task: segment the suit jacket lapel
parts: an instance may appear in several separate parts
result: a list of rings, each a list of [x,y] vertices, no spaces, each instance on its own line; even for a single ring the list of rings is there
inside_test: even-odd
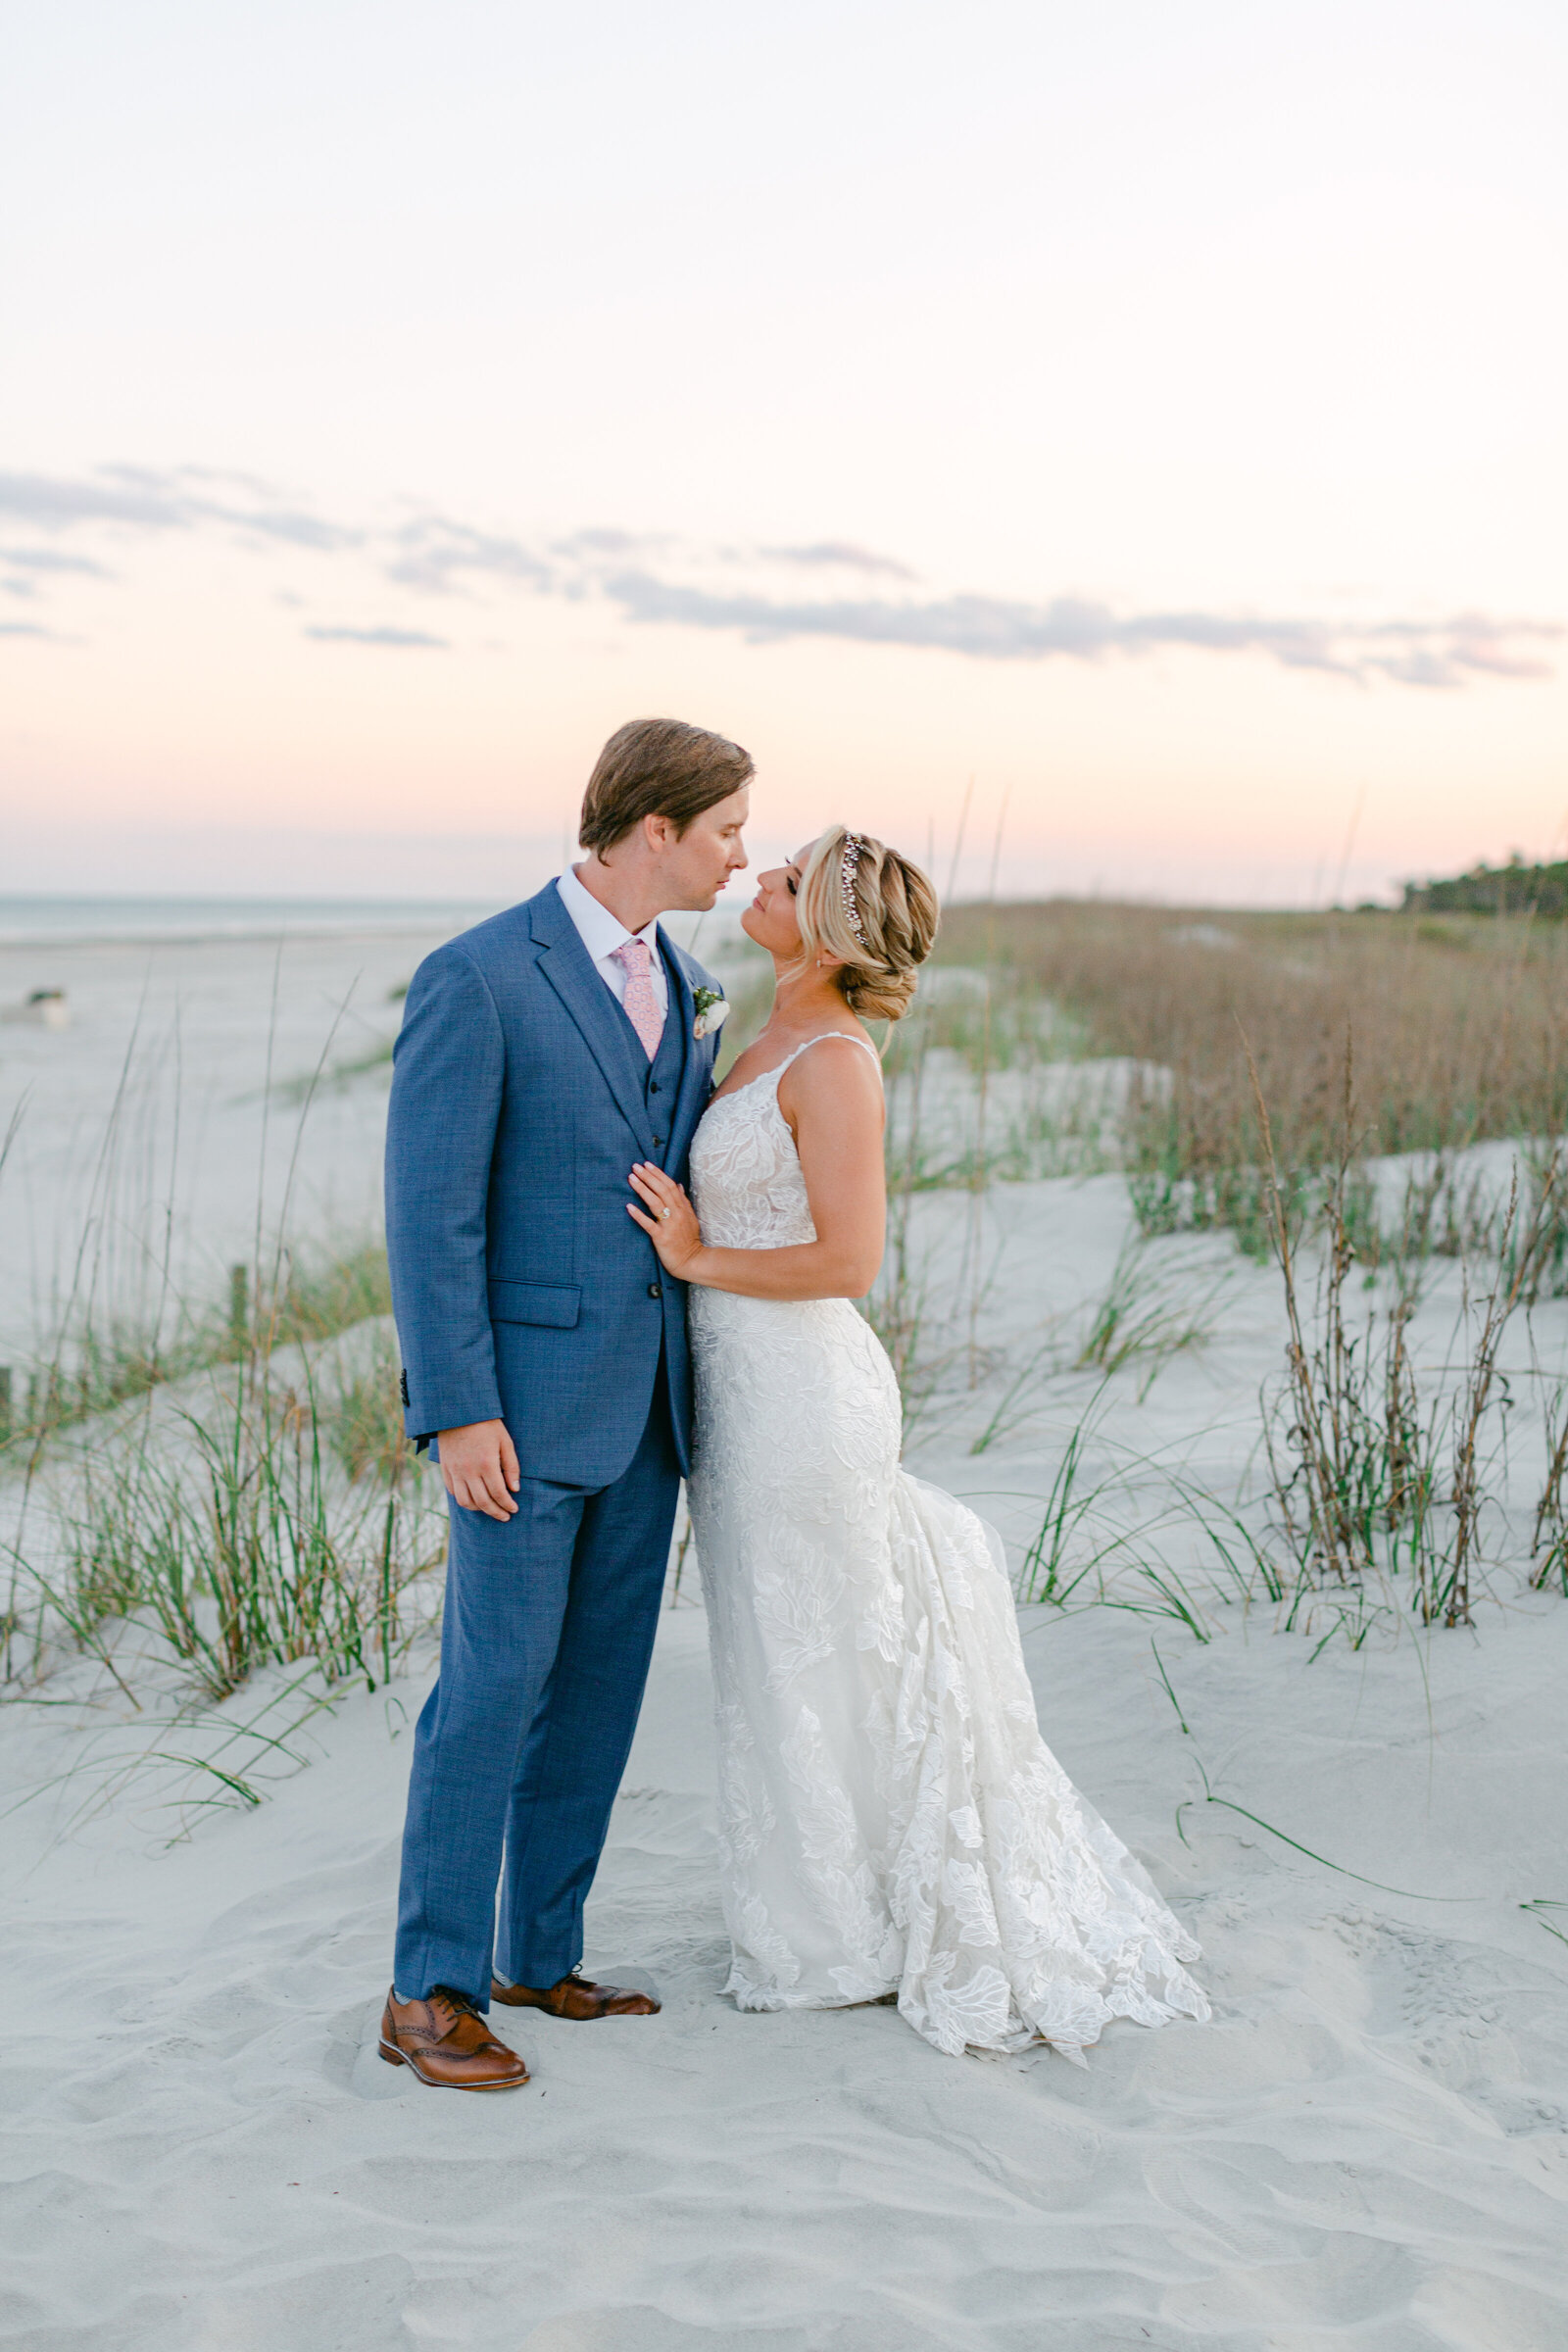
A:
[[[694,992],[680,956],[661,925],[660,936],[667,971],[674,975],[674,989],[666,1017],[683,1023],[684,1060],[681,1083],[669,1134],[669,1151],[664,1165],[678,1166],[705,1106],[711,1073],[712,1052],[706,1040],[698,1040],[694,1035],[696,1011]]]
[[[638,1041],[597,970],[553,883],[532,902],[531,932],[539,951],[536,962],[580,1032],[648,1158],[658,1157],[644,1088],[646,1062],[642,1062]]]

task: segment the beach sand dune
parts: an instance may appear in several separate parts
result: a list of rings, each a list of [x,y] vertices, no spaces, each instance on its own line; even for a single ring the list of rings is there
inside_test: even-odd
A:
[[[488,2100],[432,2092],[377,2059],[411,1729],[431,1666],[315,1719],[318,1755],[253,1811],[165,1809],[180,1771],[141,1772],[99,1816],[65,1833],[106,1746],[197,1744],[65,1700],[95,1677],[80,1660],[0,1712],[0,1788],[72,1779],[1,1817],[0,2344],[40,2352],[676,2352],[707,2345],[756,2352],[1563,2352],[1568,2326],[1568,1907],[1561,1798],[1568,1607],[1499,1572],[1476,1632],[1419,1634],[1397,1605],[1362,1649],[1268,1631],[1272,1610],[1239,1605],[1192,1510],[1169,1517],[1170,1468],[1220,1499],[1256,1488],[1259,1386],[1283,1360],[1277,1278],[1211,1235],[1155,1245],[1149,1277],[1208,1299],[1205,1341],[1103,1374],[1070,1367],[1130,1233],[1126,1184],[1104,1176],[997,1187],[978,1234],[968,1194],[920,1196],[910,1255],[939,1301],[981,1267],[984,1300],[953,1330],[956,1385],[917,1421],[910,1466],[974,1499],[1023,1557],[1080,1420],[1085,1481],[1122,1481],[1093,1543],[1148,1520],[1148,1544],[1121,1544],[1110,1597],[1165,1608],[1149,1570],[1189,1572],[1210,1640],[1124,1608],[1024,1609],[1024,1642],[1048,1740],[1202,1941],[1213,2023],[1110,2032],[1081,2073],[1043,2049],[1006,2062],[941,2058],[889,2010],[741,2016],[727,2003],[713,1836],[711,1700],[701,1608],[665,1612],[644,1716],[587,1921],[589,1969],[658,1983],[662,2015],[586,2027],[496,2013],[535,2070],[527,2089]],[[18,1363],[68,1285],[83,1217],[156,1274],[160,1201],[178,1197],[177,1277],[208,1298],[288,1184],[296,1107],[264,1084],[309,1075],[346,1000],[329,1058],[365,1064],[313,1109],[291,1188],[305,1229],[329,1240],[371,1219],[394,995],[432,934],[289,944],[246,942],[6,951],[0,997],[48,981],[71,990],[70,1030],[6,1029],[0,1099],[26,1106],[0,1204],[0,1332]],[[121,1148],[104,1160],[103,1120],[136,1037]],[[1458,1272],[1433,1278],[1430,1348],[1446,1347]],[[1045,1341],[1062,1377],[1002,1408]],[[1535,1343],[1560,1351],[1568,1303],[1538,1310]],[[1533,1496],[1532,1444],[1514,1429],[1509,1459]],[[265,1704],[267,1676],[228,1702],[235,1721]]]
[[[376,2058],[412,1709],[423,1681],[346,1700],[324,1734],[326,1753],[254,1813],[211,1816],[185,1843],[159,1852],[112,1817],[61,1843],[36,1805],[6,1822],[4,2341],[36,2352],[378,2352],[450,2343],[503,2352],[682,2352],[699,2343],[780,2352],[1028,2352],[1233,2345],[1253,2352],[1555,2352],[1568,2338],[1568,1956],[1521,1902],[1563,1896],[1555,1757],[1568,1612],[1546,1606],[1470,1641],[1432,1643],[1429,1697],[1408,1645],[1372,1657],[1263,1638],[1162,1650],[1191,1732],[1184,1735],[1152,1665],[1147,1624],[1103,1609],[1068,1619],[1026,1611],[1026,1645],[1049,1738],[1203,1940],[1214,2024],[1109,2033],[1082,2074],[1044,2050],[1004,2062],[940,2058],[885,2007],[817,2015],[738,2015],[720,1995],[727,1951],[715,1893],[709,1680],[701,1610],[665,1613],[647,1707],[588,1919],[589,1969],[645,1973],[664,1996],[660,2018],[585,2027],[495,2014],[536,2072],[522,2092],[484,2100],[428,2091]],[[1200,1794],[1195,1747],[1221,1792],[1349,1870],[1446,1902],[1397,1898],[1317,1865],[1237,1814],[1177,1802]],[[10,1719],[9,1780],[39,1768],[57,1733]]]

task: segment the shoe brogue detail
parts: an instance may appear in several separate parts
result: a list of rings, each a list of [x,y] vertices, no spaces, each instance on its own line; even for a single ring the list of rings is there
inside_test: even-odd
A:
[[[526,2064],[517,2053],[492,2035],[469,1998],[445,1986],[436,1986],[428,1996],[402,2003],[389,1991],[381,2023],[379,2053],[387,2063],[409,2066],[418,2080],[429,2086],[475,2090],[496,2090],[521,2086],[530,2080]]]

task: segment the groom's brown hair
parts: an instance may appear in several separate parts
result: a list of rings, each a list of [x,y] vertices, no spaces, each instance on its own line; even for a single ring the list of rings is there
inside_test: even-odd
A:
[[[647,815],[664,815],[673,821],[680,836],[701,812],[742,788],[756,772],[753,759],[743,748],[716,734],[671,718],[630,721],[615,731],[602,750],[585,792],[579,827],[580,846],[597,855],[624,837]]]

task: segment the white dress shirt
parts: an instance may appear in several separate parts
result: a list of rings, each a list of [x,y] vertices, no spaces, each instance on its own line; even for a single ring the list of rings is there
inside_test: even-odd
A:
[[[662,1017],[667,1017],[667,980],[657,937],[657,917],[636,935],[629,932],[612,912],[590,894],[569,865],[557,880],[557,890],[600,975],[619,1004],[624,1004],[628,975],[613,952],[635,936],[648,946],[652,958],[650,979]]]

